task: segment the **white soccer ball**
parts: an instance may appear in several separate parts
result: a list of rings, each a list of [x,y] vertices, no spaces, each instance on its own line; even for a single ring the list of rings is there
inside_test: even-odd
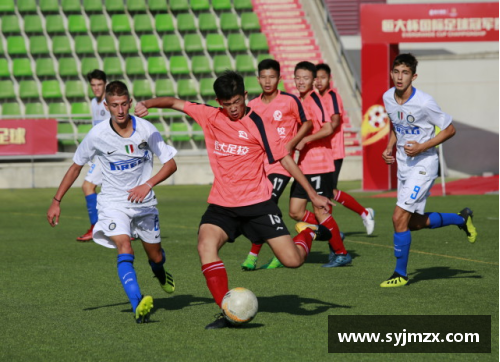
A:
[[[258,309],[258,301],[254,293],[246,288],[238,287],[227,292],[224,297],[221,304],[222,312],[227,320],[234,325],[239,325],[251,321],[257,313]]]

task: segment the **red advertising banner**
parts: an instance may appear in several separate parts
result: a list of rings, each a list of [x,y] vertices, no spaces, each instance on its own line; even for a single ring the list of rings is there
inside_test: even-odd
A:
[[[439,3],[437,4],[395,4],[391,5],[381,4],[361,4],[361,10],[362,18],[361,27],[362,43],[373,43],[427,42],[488,41],[499,41],[499,8],[498,3]],[[363,17],[363,12],[370,15]]]
[[[14,120],[0,120],[0,156],[27,155],[51,155],[57,153],[57,121],[54,119],[18,119]]]

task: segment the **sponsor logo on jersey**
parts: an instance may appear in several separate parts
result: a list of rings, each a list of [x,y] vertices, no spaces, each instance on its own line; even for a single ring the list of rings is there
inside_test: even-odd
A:
[[[248,153],[249,149],[248,147],[239,145],[222,143],[224,142],[215,141],[215,153],[226,156],[231,155],[245,155]]]
[[[399,125],[394,125],[394,128],[396,132],[402,135],[408,134],[417,135],[421,133],[419,127],[411,127]]]
[[[284,127],[278,127],[277,130],[278,133],[281,138],[284,138],[286,135],[286,128]]]
[[[248,140],[248,136],[246,132],[240,130],[238,133],[239,133],[239,138],[243,138]]]
[[[117,151],[115,150],[113,151],[107,151],[107,154],[110,155],[114,153],[115,152]]]
[[[110,170],[113,171],[117,171],[131,169],[143,163],[147,160],[149,159],[149,155],[147,150],[142,158],[133,158],[129,160],[120,161],[114,162],[110,162]]]
[[[273,119],[276,121],[281,121],[282,117],[282,112],[280,110],[276,110],[273,114]]]

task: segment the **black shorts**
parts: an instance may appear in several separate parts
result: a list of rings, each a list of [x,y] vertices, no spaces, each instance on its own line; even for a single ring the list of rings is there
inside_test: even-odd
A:
[[[224,230],[228,236],[228,242],[233,242],[238,236],[243,235],[249,239],[252,243],[261,244],[270,239],[285,235],[289,235],[289,231],[282,219],[282,214],[277,204],[270,200],[264,202],[252,205],[240,207],[226,207],[210,204],[201,219],[200,226],[204,224],[212,224],[218,226]]]
[[[333,189],[337,189],[338,182],[340,171],[342,167],[343,161],[343,159],[335,159],[334,162],[335,170],[333,174]]]
[[[273,201],[277,204],[284,190],[289,182],[291,178],[287,176],[280,174],[273,173],[268,175],[268,179],[272,182],[273,188],[271,199]]]
[[[328,173],[318,174],[305,175],[309,182],[313,187],[318,194],[326,197],[330,199],[333,197],[333,171]],[[295,180],[294,181],[291,188],[290,194],[290,198],[296,198],[310,200],[307,193],[301,185]]]

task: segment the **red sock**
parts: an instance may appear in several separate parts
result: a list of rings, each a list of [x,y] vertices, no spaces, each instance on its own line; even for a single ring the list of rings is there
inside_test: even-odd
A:
[[[306,254],[306,258],[309,253],[311,248],[311,247],[314,235],[314,233],[311,229],[307,228],[293,238],[294,243],[298,246],[302,247],[305,250]]]
[[[345,248],[341,237],[339,228],[332,216],[329,216],[328,218],[324,220],[321,224],[328,228],[331,232],[332,236],[329,241],[330,244],[336,255],[337,254],[347,254],[347,252]]]
[[[206,279],[207,285],[216,303],[220,308],[223,297],[229,291],[228,286],[228,279],[226,270],[224,265],[222,261],[215,262],[202,265],[202,271]]]
[[[361,205],[350,195],[346,193],[339,190],[338,189],[337,194],[335,200],[340,203],[344,206],[353,211],[361,215],[367,210]]]
[[[256,244],[252,243],[252,247],[251,248],[250,253],[252,253],[256,255],[258,255],[263,245],[264,244]]]
[[[308,210],[307,209],[304,216],[301,220],[307,223],[317,225],[318,223],[317,219],[316,218],[314,213],[312,213]]]

